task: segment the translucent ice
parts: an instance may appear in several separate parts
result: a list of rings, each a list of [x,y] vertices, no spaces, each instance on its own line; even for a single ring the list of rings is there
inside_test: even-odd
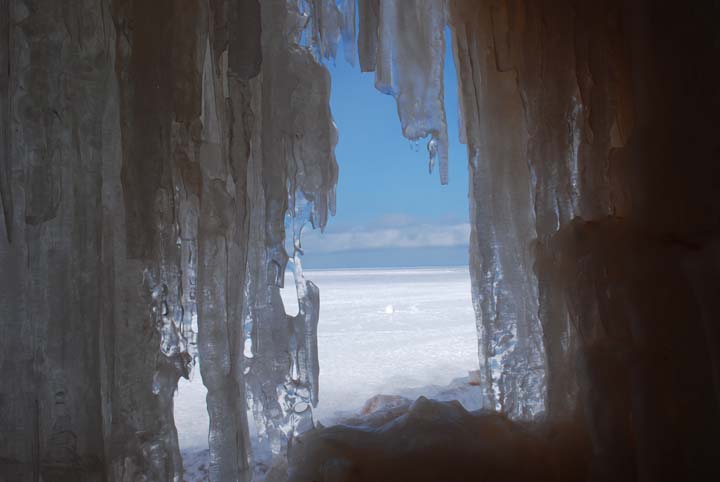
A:
[[[448,148],[446,119],[444,103],[443,73],[445,49],[444,31],[446,22],[444,1],[428,0],[415,0],[412,8],[408,8],[408,3],[400,0],[387,0],[379,3],[378,28],[378,41],[376,57],[376,84],[377,89],[396,98],[403,135],[413,141],[431,136],[428,146],[430,169],[437,160],[441,183],[446,184],[448,180]],[[371,23],[373,19],[372,13],[366,13],[365,22]],[[372,40],[371,33],[363,33],[365,41]],[[373,12],[369,1],[364,9]]]

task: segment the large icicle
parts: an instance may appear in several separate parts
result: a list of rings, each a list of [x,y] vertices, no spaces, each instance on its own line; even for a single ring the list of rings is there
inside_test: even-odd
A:
[[[259,82],[251,79],[258,74],[260,51],[260,31],[252,22],[259,22],[259,5],[254,1],[230,4],[226,9],[211,10],[215,22],[214,35],[207,36],[202,73],[202,107],[200,119],[201,131],[197,132],[197,158],[200,205],[198,237],[198,310],[200,369],[207,392],[207,408],[209,416],[209,478],[212,482],[250,480],[250,447],[246,403],[246,381],[245,374],[243,310],[247,302],[245,287],[248,246],[248,211],[254,207],[248,203],[247,172],[250,154],[248,146],[252,133],[250,97],[259,91]]]
[[[448,183],[448,145],[443,82],[445,46],[444,30],[446,25],[445,0],[416,0],[411,3],[413,8],[408,8],[409,2],[401,0],[384,0],[379,3],[378,38],[376,76],[375,84],[377,89],[396,98],[403,135],[413,141],[431,136],[427,146],[429,154],[429,171],[437,162],[442,185]],[[372,23],[372,4],[367,4],[364,18],[368,28]],[[362,31],[365,42],[372,42],[372,33]]]
[[[306,225],[311,222],[313,205],[305,199],[304,194],[298,190],[291,200],[291,207],[289,214],[292,238],[292,259],[294,276],[299,309],[297,316],[289,316],[289,320],[293,327],[292,371],[293,378],[300,401],[315,407],[319,399],[319,366],[317,342],[317,327],[319,319],[319,289],[310,281],[305,279],[302,269],[301,258],[303,254],[301,239],[302,233]]]
[[[120,174],[122,211],[110,218],[117,223],[114,234],[122,230],[124,237],[113,240],[120,254],[114,263],[118,304],[112,326],[117,341],[114,356],[123,363],[115,363],[115,390],[121,391],[111,400],[113,426],[126,426],[126,432],[113,433],[114,444],[110,453],[113,472],[120,480],[176,480],[182,476],[182,467],[173,415],[173,398],[179,376],[187,377],[191,358],[185,336],[192,336],[192,321],[185,318],[183,286],[188,287],[192,274],[184,284],[181,268],[194,268],[183,259],[183,238],[193,234],[189,228],[197,219],[192,211],[180,213],[181,206],[192,206],[192,195],[199,195],[193,182],[193,127],[201,113],[201,44],[208,27],[200,21],[204,6],[196,4],[181,9],[174,4],[135,2],[115,6],[113,18],[117,26],[115,71],[118,79],[122,164]],[[158,332],[155,336],[141,336],[150,326]],[[194,309],[188,305],[188,316]],[[142,286],[136,279],[141,274]]]
[[[312,406],[317,403],[319,374],[316,334],[319,311],[319,293],[317,287],[303,278],[299,260],[300,227],[309,222],[313,227],[324,228],[329,214],[334,213],[337,167],[334,152],[337,136],[329,109],[330,75],[312,53],[327,52],[331,44],[300,46],[303,17],[283,0],[262,2],[263,23],[262,38],[263,51],[262,80],[259,105],[252,110],[260,114],[248,171],[248,194],[250,207],[247,294],[248,303],[245,309],[245,352],[249,403],[258,436],[253,451],[255,460],[282,473],[289,442],[297,433],[312,426]],[[288,257],[285,245],[285,219],[288,212],[295,217],[298,229],[293,231],[293,254],[297,286],[301,308],[296,318],[286,315],[279,293]],[[329,42],[334,27],[316,17],[325,18],[334,7],[334,2],[313,2],[309,6],[317,39]],[[331,29],[330,33],[321,30],[323,25]]]

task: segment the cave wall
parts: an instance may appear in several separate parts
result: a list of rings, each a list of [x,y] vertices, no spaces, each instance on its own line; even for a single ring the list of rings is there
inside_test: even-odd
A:
[[[112,57],[107,56],[107,45],[114,40],[106,34],[113,31],[107,1],[90,6],[85,2],[23,2],[3,1],[0,5],[0,189],[3,219],[0,240],[0,354],[1,385],[0,390],[0,457],[0,473],[9,480],[77,480],[83,473],[86,480],[103,480],[109,420],[100,409],[105,404],[107,385],[103,383],[105,368],[100,362],[107,334],[102,318],[110,309],[101,301],[109,286],[101,282],[108,270],[103,263],[103,176],[108,164],[120,165],[104,119],[111,108],[105,100],[111,96]]]
[[[546,363],[546,414],[551,418],[575,418],[586,427],[593,443],[592,477],[599,480],[688,480],[719,473],[714,462],[719,452],[712,434],[717,433],[720,410],[717,395],[717,320],[707,301],[717,288],[718,184],[718,68],[706,60],[718,56],[719,37],[709,18],[717,18],[718,6],[713,1],[681,5],[662,2],[601,1],[595,2],[453,1],[450,6],[472,179],[473,236],[474,284],[479,291],[480,354],[488,360],[502,351],[498,335],[517,325],[516,310],[505,314],[496,307],[505,297],[505,308],[535,285]],[[527,257],[528,249],[535,276],[497,294],[494,273],[501,273]],[[489,394],[513,407],[515,394],[502,385],[510,378],[528,375],[512,359],[504,364],[497,388],[488,381]],[[506,211],[509,203],[526,206],[530,197],[531,212],[518,224]],[[511,246],[499,236],[522,240],[514,258],[505,262],[500,254]],[[517,328],[515,334],[517,346],[529,338]],[[527,351],[525,363],[537,358]],[[499,284],[514,282],[503,275]],[[522,174],[505,174],[515,168]]]
[[[0,7],[0,193],[2,204],[0,247],[0,372],[0,480],[91,481],[181,481],[182,465],[173,418],[173,398],[179,377],[189,375],[198,356],[208,394],[211,480],[248,480],[251,454],[247,397],[272,457],[283,458],[289,436],[312,418],[310,405],[317,404],[317,346],[314,342],[319,300],[318,289],[297,270],[299,295],[305,310],[296,318],[286,316],[278,293],[287,260],[284,226],[289,194],[298,199],[296,252],[299,266],[300,232],[305,224],[324,227],[333,208],[337,169],[333,152],[337,137],[329,110],[330,75],[307,50],[298,47],[302,15],[282,1],[68,1],[3,0]]]

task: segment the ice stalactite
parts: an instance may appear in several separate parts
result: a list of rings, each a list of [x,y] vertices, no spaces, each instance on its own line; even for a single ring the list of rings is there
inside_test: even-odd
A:
[[[151,3],[131,2],[113,4],[112,17],[116,25],[115,72],[117,80],[122,164],[120,174],[122,208],[112,205],[124,235],[119,249],[124,253],[115,263],[120,311],[115,316],[128,317],[125,323],[112,320],[116,338],[114,392],[111,397],[113,424],[125,429],[112,435],[115,450],[110,453],[113,477],[119,480],[135,480],[144,477],[153,480],[174,480],[182,476],[182,467],[173,415],[173,398],[179,376],[187,377],[192,356],[188,351],[188,341],[192,342],[192,306],[187,307],[188,324],[183,303],[192,293],[185,295],[184,288],[191,288],[196,261],[192,259],[194,248],[191,238],[198,208],[193,203],[193,166],[188,162],[194,149],[193,126],[201,111],[199,56],[203,27],[200,21],[201,7],[182,9],[177,1]],[[151,366],[150,390],[145,379]],[[142,333],[147,333],[142,342],[134,341]],[[139,287],[136,279],[145,280]]]
[[[193,127],[194,150],[187,166],[189,199],[199,198],[199,210],[197,220],[197,267],[198,345],[200,369],[207,392],[206,400],[209,419],[209,477],[212,481],[235,480],[250,480],[250,447],[246,403],[243,312],[247,300],[245,296],[246,268],[248,252],[249,205],[247,173],[250,154],[249,144],[253,126],[251,99],[258,86],[260,47],[260,29],[253,26],[259,21],[259,3],[251,1],[232,4],[225,7],[210,5],[206,14],[210,23],[207,34],[202,38],[204,54],[201,58],[201,109]],[[238,21],[237,31],[229,27]]]
[[[324,229],[330,213],[334,213],[337,169],[334,153],[337,136],[329,109],[330,75],[313,55],[314,43],[307,47],[300,45],[304,19],[298,10],[288,7],[285,1],[263,2],[263,59],[257,106],[253,107],[257,121],[251,143],[253,147],[248,173],[249,204],[256,207],[249,212],[250,233],[248,262],[247,303],[245,308],[247,379],[249,402],[258,436],[253,451],[257,461],[273,466],[273,470],[282,471],[289,441],[299,431],[312,426],[311,406],[317,404],[318,388],[317,330],[319,294],[316,286],[302,277],[299,258],[301,226],[310,223],[314,228]],[[289,255],[285,248],[285,220],[288,210],[299,228],[292,233],[295,271],[301,310],[296,318],[286,315],[279,293]],[[334,5],[312,2],[311,11],[318,42],[326,42],[314,52],[324,52],[337,42],[319,28],[318,14],[322,19]]]
[[[254,461],[270,465],[285,452],[288,440],[289,417],[284,388],[289,379],[290,366],[288,326],[278,287],[284,280],[284,272],[288,257],[284,247],[284,220],[287,207],[287,170],[283,142],[283,120],[278,111],[282,104],[286,109],[289,102],[289,90],[282,88],[287,76],[288,53],[286,44],[288,28],[286,7],[281,1],[261,2],[263,60],[256,93],[250,103],[257,125],[253,126],[250,139],[250,154],[247,172],[248,194],[248,205],[255,207],[248,211],[249,234],[248,245],[246,294],[248,301],[243,311],[244,335],[245,382],[248,391],[247,398],[257,432],[252,449]]]
[[[311,221],[312,211],[312,204],[307,201],[301,191],[297,192],[291,199],[290,209],[292,241],[292,255],[293,270],[299,309],[297,315],[289,317],[293,328],[293,349],[291,350],[293,367],[293,380],[296,386],[295,392],[299,395],[301,402],[315,407],[319,400],[319,365],[317,341],[317,327],[319,319],[319,290],[315,284],[304,278],[301,258],[303,254],[301,239],[303,229]]]
[[[300,4],[305,15],[309,22],[307,34],[310,38],[308,43],[319,57],[326,60],[335,59],[337,51],[338,42],[342,35],[345,36],[350,33],[350,28],[349,19],[344,17],[343,13],[339,10],[335,0],[300,0]],[[349,17],[348,7],[351,2],[344,2],[344,6]],[[291,6],[290,11],[295,9]],[[293,1],[288,4],[292,5]]]
[[[379,2],[375,84],[377,89],[396,98],[403,135],[413,142],[431,136],[427,145],[429,156],[429,171],[437,164],[441,183],[445,185],[448,181],[448,147],[446,117],[444,103],[443,74],[445,50],[444,30],[446,25],[446,1],[418,0],[413,2],[413,8],[408,8],[405,1],[388,0]],[[372,13],[366,13],[365,22],[372,22]],[[367,9],[372,11],[372,6],[368,4]]]
[[[357,5],[355,0],[341,0],[339,4],[339,8],[341,12],[343,21],[341,31],[345,59],[350,65],[355,66],[357,53],[356,44]]]
[[[375,83],[377,90],[395,97],[403,135],[408,139],[415,142],[430,136],[427,146],[429,158],[429,172],[437,163],[441,184],[448,183],[448,140],[444,96],[443,75],[445,52],[446,1],[416,0],[411,3],[412,8],[408,8],[408,2],[397,1],[359,0],[358,6],[359,28],[357,41],[360,69],[364,72],[376,71]]]

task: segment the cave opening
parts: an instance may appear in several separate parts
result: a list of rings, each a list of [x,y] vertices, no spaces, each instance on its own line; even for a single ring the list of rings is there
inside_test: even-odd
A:
[[[331,76],[330,108],[339,134],[335,152],[339,168],[336,212],[322,232],[313,228],[303,215],[292,217],[292,197],[285,218],[285,250],[290,256],[280,292],[287,316],[295,317],[299,310],[296,275],[313,281],[321,291],[321,307],[317,333],[320,369],[319,402],[313,410],[314,422],[326,426],[391,409],[405,409],[420,396],[441,400],[458,400],[468,410],[477,410],[483,405],[479,383],[476,317],[472,302],[468,260],[469,224],[467,148],[460,143],[457,80],[449,31],[446,27],[443,76],[445,113],[447,117],[450,159],[447,185],[439,183],[437,166],[428,166],[427,138],[409,141],[403,137],[395,98],[377,90],[374,72],[361,72],[355,59],[339,59],[324,62]],[[190,380],[180,379],[174,402],[175,421],[187,480],[201,480],[209,467],[207,397],[197,357]],[[292,256],[297,228],[301,227],[302,252]],[[249,344],[244,351],[246,356],[252,356]],[[251,427],[251,437],[259,436]]]
[[[402,395],[413,400],[419,395],[438,396],[440,392],[462,392],[459,381],[478,367],[475,323],[468,270],[468,243],[469,239],[466,148],[460,144],[456,78],[449,29],[445,29],[444,104],[449,132],[450,184],[440,184],[436,167],[428,172],[427,138],[409,142],[403,137],[395,98],[377,91],[374,73],[361,72],[356,58],[346,51],[346,58],[325,62],[331,76],[330,108],[339,134],[335,152],[339,168],[335,213],[322,233],[305,225],[302,236],[302,272],[319,287],[321,296],[318,341],[320,369],[320,402],[313,412],[315,420],[327,426],[360,411],[368,399],[377,395],[389,395],[393,403],[404,403]],[[297,314],[296,284],[290,280],[281,291],[288,315]],[[462,393],[469,408],[479,408],[480,394]],[[285,232],[293,233],[292,220],[289,216]],[[296,258],[291,256],[288,271],[294,271]],[[286,250],[292,253],[292,240],[287,237]]]

